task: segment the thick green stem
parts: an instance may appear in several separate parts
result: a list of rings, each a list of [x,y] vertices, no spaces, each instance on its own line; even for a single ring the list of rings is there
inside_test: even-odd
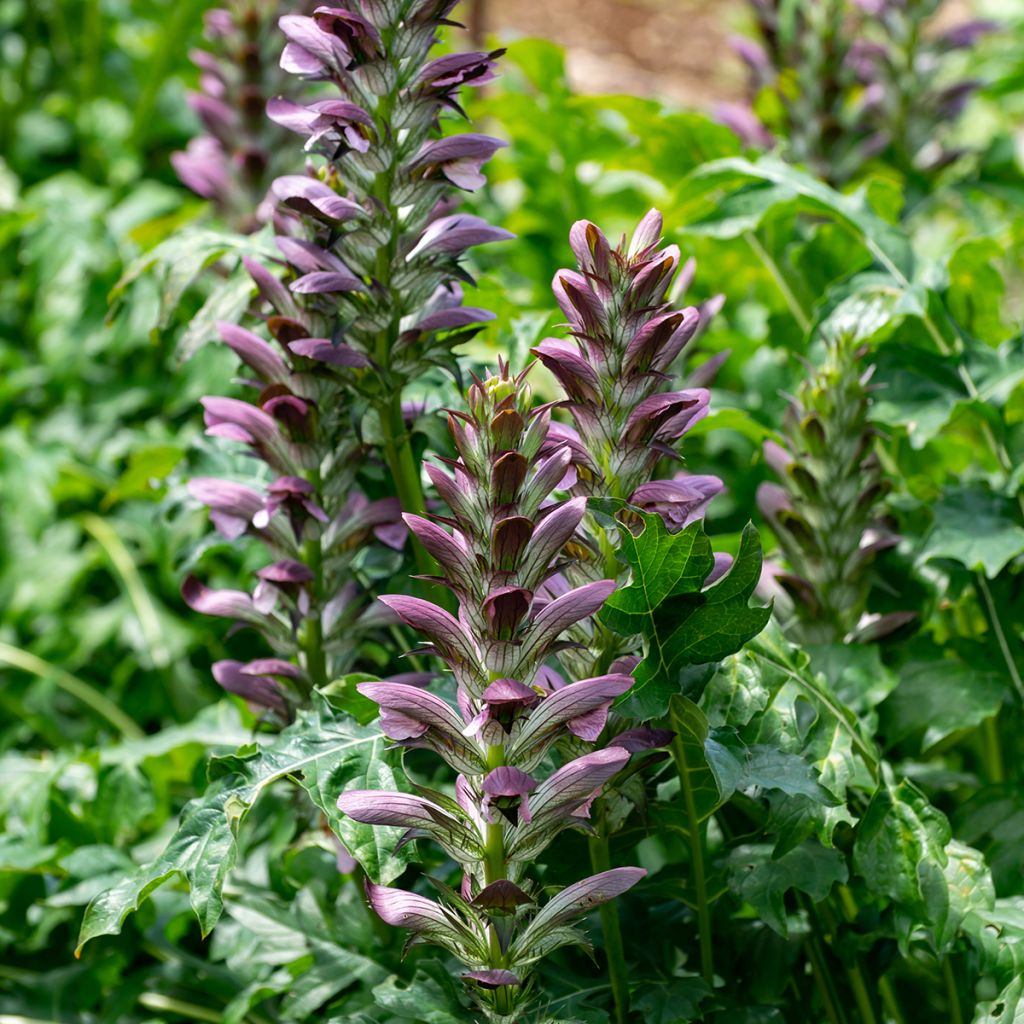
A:
[[[998,726],[997,716],[993,715],[983,721],[981,727],[982,758],[989,783],[998,785],[1006,781],[1006,776],[1000,736]]]
[[[986,611],[1003,658],[1017,694],[1024,704],[1024,684],[1012,653],[987,580],[983,574],[979,572],[976,576],[976,585],[983,598]]]
[[[628,975],[618,907],[615,900],[602,904],[599,910],[610,982],[614,1003],[616,1024],[625,1024],[629,1014],[629,994]],[[595,824],[598,834],[589,838],[588,843],[592,870],[596,874],[609,870],[611,866],[609,840],[606,831],[606,823],[603,800],[598,800],[595,810]]]
[[[500,819],[493,823],[489,823],[486,827],[484,871],[486,885],[507,878],[507,867],[504,845],[504,827]],[[492,968],[505,968],[507,965],[497,924],[492,922],[489,927],[489,949]],[[513,1008],[513,999],[510,987],[500,987],[494,990],[494,1010],[501,1014],[509,1014]],[[489,772],[506,764],[504,747],[500,745],[488,746],[487,757],[487,765]]]
[[[947,956],[943,958],[943,976],[949,1002],[950,1024],[964,1024],[964,1018],[957,985],[950,958]]]
[[[812,936],[805,941],[805,947],[812,969],[813,976],[824,1006],[825,1012],[830,1024],[845,1024],[846,1020],[831,982],[831,977],[818,940],[816,936]]]
[[[697,813],[696,802],[684,745],[677,735],[672,742],[671,750],[680,780],[680,791],[683,798],[688,822],[688,839],[690,850],[697,912],[702,976],[709,986],[713,986],[714,980],[713,949],[710,904],[707,888],[706,867],[705,828]]]
[[[419,469],[414,458],[408,433],[405,428],[401,405],[401,392],[397,391],[378,408],[383,436],[384,453],[403,512],[422,516],[425,509],[425,501]],[[419,572],[426,575],[437,573],[437,565],[417,539],[413,537],[413,547]]]
[[[858,957],[854,953],[852,961],[843,965],[861,1020],[865,1024],[878,1024],[874,1005]],[[830,906],[830,900],[816,905],[807,905],[810,914],[819,913],[823,925],[829,934],[829,942],[834,952],[838,935],[838,922]],[[848,920],[845,905],[843,905],[843,917]]]
[[[303,658],[312,689],[320,688],[329,682],[326,659],[323,643],[322,608],[324,599],[323,556],[321,541],[318,534],[306,540],[303,547],[304,562],[313,574],[310,615],[304,621],[302,639]],[[310,481],[318,493],[322,487],[319,469],[310,473]]]

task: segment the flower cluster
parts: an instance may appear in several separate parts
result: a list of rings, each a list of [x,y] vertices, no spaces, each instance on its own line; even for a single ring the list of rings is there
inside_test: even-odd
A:
[[[288,72],[327,85],[338,94],[303,104],[277,97],[266,111],[274,122],[304,138],[306,151],[324,159],[308,163],[306,174],[278,177],[271,190],[288,230],[278,239],[283,277],[260,266],[251,268],[264,300],[304,338],[320,339],[303,347],[302,358],[330,370],[341,365],[345,387],[374,411],[377,436],[404,509],[423,511],[422,485],[402,408],[403,389],[435,365],[457,372],[452,348],[472,336],[493,314],[462,305],[462,283],[473,282],[460,259],[471,246],[512,237],[474,216],[454,212],[456,192],[482,185],[481,165],[504,143],[473,133],[439,137],[440,116],[448,110],[460,115],[459,88],[479,85],[493,78],[498,52],[451,54],[430,60],[429,54],[455,0],[395,0],[317,7],[311,17],[288,15],[279,21],[287,40],[281,63]]]
[[[674,308],[666,298],[682,262],[677,245],[661,246],[662,216],[653,209],[641,220],[630,241],[615,248],[594,224],[580,220],[571,229],[570,241],[579,269],[557,272],[552,288],[568,323],[572,340],[546,338],[533,351],[563,388],[576,429],[557,424],[549,444],[567,443],[573,454],[572,493],[620,498],[661,513],[677,529],[697,517],[722,484],[716,478],[679,476],[675,481],[650,482],[656,465],[663,456],[678,458],[676,447],[686,432],[708,413],[709,392],[700,386],[671,391],[674,361],[721,304],[720,296],[701,307]],[[683,265],[676,289],[684,292],[696,269],[692,260]]]
[[[749,145],[768,149],[781,137],[789,159],[809,166],[817,175],[837,185],[855,176],[870,158],[885,151],[908,175],[932,172],[955,160],[963,151],[945,145],[942,139],[979,83],[973,80],[947,81],[945,55],[971,46],[996,25],[980,19],[963,22],[937,34],[926,31],[926,23],[938,8],[938,0],[828,0],[789,7],[778,0],[750,0],[760,41],[738,37],[731,44],[748,69],[751,99],[749,104],[723,104],[718,115]]]
[[[200,74],[200,92],[188,93],[188,103],[201,120],[205,132],[191,140],[186,150],[172,154],[171,162],[182,183],[202,197],[211,200],[225,220],[242,232],[253,231],[272,217],[273,205],[267,201],[268,188],[278,168],[286,133],[266,118],[265,102],[281,90],[287,79],[276,63],[279,49],[276,21],[283,8],[279,0],[230,0],[228,7],[211,9],[204,16],[209,49],[195,49],[190,55]]]
[[[248,329],[222,323],[221,336],[245,364],[252,401],[214,396],[203,399],[208,434],[241,443],[270,469],[256,485],[201,479],[192,482],[192,494],[210,507],[216,528],[231,540],[249,532],[265,543],[274,560],[260,571],[255,593],[210,590],[190,577],[183,594],[194,609],[252,624],[264,633],[278,657],[248,665],[222,661],[213,672],[223,687],[283,713],[291,694],[299,697],[351,665],[362,627],[379,624],[381,610],[367,610],[351,573],[354,557],[372,537],[401,550],[406,533],[399,510],[424,510],[421,477],[412,455],[408,422],[417,410],[403,399],[403,386],[491,317],[486,311],[462,306],[460,281],[470,280],[458,259],[473,244],[511,237],[474,217],[452,213],[452,191],[481,184],[480,166],[501,143],[475,134],[438,138],[440,113],[459,109],[458,89],[490,80],[497,54],[471,53],[427,59],[453,3],[436,0],[397,0],[315,9],[312,16],[286,15],[279,20],[286,42],[280,64],[287,72],[333,85],[343,96],[302,105],[276,96],[266,110],[275,125],[306,137],[306,151],[326,158],[303,174],[278,177],[271,187],[282,264],[273,270],[245,257],[270,343]],[[367,468],[385,496],[370,502],[359,479]],[[418,543],[415,550],[425,572],[434,566]],[[213,25],[227,25],[222,12],[215,13]]]
[[[866,349],[846,334],[827,338],[824,362],[802,384],[786,416],[787,448],[768,440],[764,449],[766,461],[780,479],[782,484],[763,483],[758,490],[758,505],[775,533],[789,569],[773,575],[785,607],[796,619],[793,630],[805,644],[877,640],[904,626],[915,617],[911,612],[894,612],[879,616],[865,613],[871,582],[870,569],[875,555],[897,544],[899,537],[887,529],[879,514],[879,503],[887,489],[874,448],[875,431],[868,421],[873,368],[861,365]]]
[[[583,518],[585,497],[551,503],[549,496],[565,474],[573,454],[566,443],[549,450],[550,409],[532,409],[529,387],[502,364],[498,375],[469,389],[469,414],[451,413],[449,427],[459,458],[446,469],[429,465],[428,471],[451,513],[434,521],[408,514],[405,521],[442,567],[440,582],[459,598],[458,618],[428,601],[404,595],[381,598],[408,625],[426,636],[430,650],[444,661],[458,682],[458,711],[440,698],[415,687],[391,682],[365,683],[359,689],[380,706],[383,732],[401,745],[434,750],[457,774],[454,801],[435,793],[423,795],[351,790],[338,798],[341,811],[361,822],[408,828],[408,836],[431,836],[464,870],[460,892],[441,887],[442,902],[393,888],[368,885],[369,903],[386,922],[413,930],[415,940],[439,943],[468,966],[467,977],[485,1008],[505,1018],[521,1003],[530,966],[552,950],[580,937],[566,925],[575,917],[631,887],[644,873],[638,868],[612,868],[567,888],[537,909],[539,890],[526,876],[526,868],[559,832],[570,826],[586,828],[589,807],[601,789],[626,766],[634,745],[613,745],[572,758],[542,779],[540,769],[551,763],[560,740],[598,741],[612,702],[632,686],[632,677],[618,672],[561,686],[544,664],[564,646],[564,632],[599,609],[616,584],[597,580],[551,599],[543,586]]]
[[[366,607],[352,578],[351,562],[362,546],[374,537],[393,548],[402,549],[406,533],[396,498],[369,501],[356,487],[355,472],[366,456],[338,402],[334,383],[301,355],[316,339],[287,340],[291,334],[275,324],[276,348],[243,327],[221,323],[222,340],[239,356],[251,378],[252,401],[222,397],[203,398],[207,434],[242,444],[268,471],[257,486],[212,478],[195,478],[188,483],[192,496],[208,507],[215,529],[230,541],[249,534],[263,543],[274,560],[258,571],[255,592],[211,590],[194,577],[186,578],[182,596],[195,611],[237,620],[260,630],[276,654],[245,665],[232,661],[216,662],[213,675],[225,689],[286,715],[292,698],[301,697],[350,666],[361,630],[377,624],[380,614]]]

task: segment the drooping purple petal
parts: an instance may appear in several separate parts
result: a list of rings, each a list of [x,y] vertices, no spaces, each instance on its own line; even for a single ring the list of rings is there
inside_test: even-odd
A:
[[[439,254],[456,255],[461,253],[472,246],[510,239],[515,237],[512,233],[492,226],[481,218],[468,214],[454,214],[434,221],[424,230],[417,243],[405,258],[409,261],[422,254]]]
[[[467,972],[461,976],[465,979],[473,981],[485,989],[495,989],[507,986],[517,986],[522,983],[517,975],[506,969],[483,969]]]
[[[480,169],[483,163],[490,159],[496,151],[508,144],[500,140],[474,133],[466,133],[429,141],[423,145],[410,166],[414,169],[439,169],[447,179],[458,187],[471,191],[481,187],[486,180]]]
[[[533,712],[508,750],[508,757],[518,763],[534,763],[543,753],[549,743],[555,739],[563,726],[581,738],[593,742],[598,738],[605,724],[610,706],[614,700],[629,690],[634,681],[631,675],[611,674],[580,681],[564,686],[545,698]]]
[[[218,321],[216,326],[224,343],[233,350],[244,363],[252,369],[267,383],[282,383],[288,381],[291,375],[287,366],[275,350],[265,341],[250,331],[228,322]]]
[[[193,576],[187,576],[182,583],[182,596],[188,606],[201,614],[253,622],[262,621],[262,617],[257,611],[249,594],[241,591],[227,589],[213,590]]]
[[[241,662],[232,660],[222,660],[214,663],[211,670],[215,680],[224,690],[242,697],[256,706],[271,709],[287,718],[289,714],[289,707],[280,685],[275,679],[252,671],[252,663],[248,666]]]
[[[234,540],[243,535],[264,505],[263,497],[255,490],[235,482],[206,477],[198,477],[188,481],[187,488],[191,495],[210,509],[210,517],[215,527],[226,539]]]
[[[424,633],[444,659],[461,664],[474,664],[478,659],[472,640],[458,621],[446,611],[422,599],[401,595],[386,595],[377,599],[397,614],[405,624]]]
[[[318,338],[300,338],[289,343],[289,348],[293,353],[313,360],[342,368],[365,368],[371,365],[368,358],[344,343],[334,343],[328,339]]]
[[[591,876],[564,889],[547,903],[514,942],[508,953],[512,959],[528,953],[534,956],[546,953],[572,939],[566,937],[561,927],[576,918],[617,897],[637,884],[647,873],[643,868],[619,867]]]
[[[317,179],[303,175],[287,175],[275,179],[271,187],[273,196],[287,206],[299,212],[321,217],[334,222],[345,221],[362,214],[362,209],[358,204],[337,194],[332,188]]]

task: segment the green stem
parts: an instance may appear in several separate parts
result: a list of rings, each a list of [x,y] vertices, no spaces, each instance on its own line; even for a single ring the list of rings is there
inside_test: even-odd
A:
[[[877,983],[879,991],[883,1004],[886,1008],[893,1024],[905,1024],[905,1019],[891,983],[888,978],[883,976],[879,978]]]
[[[976,584],[983,597],[987,612],[1004,661],[1019,698],[1024,702],[1024,684],[1011,651],[986,577],[980,571],[976,576]]]
[[[85,681],[47,662],[33,654],[0,641],[0,661],[43,679],[51,679],[57,686],[89,707],[116,728],[126,739],[144,739],[145,733],[137,724],[115,704]]]
[[[690,850],[697,910],[701,966],[701,975],[710,987],[714,985],[713,947],[710,907],[707,889],[705,837],[704,823],[698,817],[695,798],[684,746],[680,737],[676,736],[672,742],[671,750],[680,780],[680,790],[683,797],[689,826],[687,832]]]
[[[809,333],[812,325],[810,319],[803,309],[795,294],[790,287],[777,263],[761,242],[753,231],[746,231],[743,236],[745,240],[769,272],[793,317],[804,334]]]
[[[499,816],[499,820],[486,826],[484,870],[486,885],[507,878],[507,867],[504,845],[504,827]],[[503,968],[507,966],[497,925],[493,921],[488,928],[489,936],[490,968]],[[509,987],[503,986],[494,990],[494,1010],[500,1014],[509,1014],[513,1008],[513,997]],[[489,772],[506,764],[504,747],[500,745],[491,745],[487,751],[487,767]]]
[[[859,957],[853,953],[852,963],[847,963],[836,953],[837,958],[841,961],[863,1024],[877,1024],[877,1015],[864,976]],[[808,913],[818,913],[830,937],[829,945],[835,951],[838,934],[838,922],[829,904],[829,899],[816,905],[808,905]],[[843,917],[849,919],[844,911]]]
[[[813,935],[805,941],[805,946],[812,968],[812,973],[824,1006],[826,1014],[831,1024],[845,1024],[845,1017],[842,1012],[832,985],[830,974],[817,938]]]
[[[138,1003],[148,1009],[173,1013],[194,1021],[210,1022],[210,1024],[219,1024],[223,1019],[223,1014],[204,1006],[170,997],[156,992],[144,992],[139,996]]]
[[[401,391],[397,391],[377,407],[382,429],[384,452],[400,504],[404,512],[421,516],[425,510],[425,501],[419,469],[414,458],[408,433],[405,428],[401,405]],[[412,537],[418,571],[426,576],[437,573],[437,565],[417,539]]]
[[[964,1024],[964,1019],[955,977],[950,959],[947,955],[943,959],[943,975],[950,1007],[950,1024]]]
[[[998,726],[997,716],[993,715],[983,721],[981,728],[981,740],[986,773],[991,784],[999,784],[1005,782],[1006,776],[1000,736]]]
[[[619,913],[616,901],[603,903],[599,910],[609,975],[615,1010],[615,1024],[625,1024],[629,1014],[629,985]],[[611,866],[609,840],[606,831],[605,811],[603,801],[599,799],[594,814],[594,823],[598,834],[589,838],[588,843],[592,870],[596,874],[609,870]]]

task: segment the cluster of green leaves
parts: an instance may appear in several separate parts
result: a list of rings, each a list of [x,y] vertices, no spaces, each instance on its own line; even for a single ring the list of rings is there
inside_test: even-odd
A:
[[[617,234],[655,203],[698,264],[694,297],[729,294],[693,362],[732,350],[715,383],[713,411],[687,438],[688,469],[719,473],[728,485],[706,524],[671,535],[650,515],[622,543],[633,576],[601,613],[606,628],[643,639],[638,687],[619,711],[672,728],[671,758],[653,758],[606,801],[613,863],[646,866],[650,879],[620,909],[635,1020],[876,1024],[935,1020],[998,1024],[1024,1019],[1024,786],[1022,758],[1024,366],[1019,320],[1021,170],[1004,119],[1020,105],[1019,45],[991,42],[979,163],[906,209],[898,175],[885,169],[842,194],[771,157],[748,158],[723,126],[642,98],[577,96],[568,84],[561,52],[542,40],[515,44],[506,78],[473,103],[473,118],[508,141],[478,207],[520,237],[489,265],[474,303],[496,309],[502,326],[472,342],[467,366],[506,351],[516,364],[552,321],[549,279],[568,260],[568,227],[584,215]],[[352,679],[341,680],[278,735],[212,686],[206,669],[225,644],[219,629],[186,613],[177,595],[182,569],[199,558],[231,582],[239,556],[201,538],[201,518],[183,498],[183,478],[224,458],[200,441],[195,399],[231,376],[233,361],[210,345],[178,367],[175,346],[199,347],[213,319],[245,306],[249,294],[231,273],[239,252],[266,244],[224,234],[170,177],[166,156],[191,130],[181,103],[186,37],[197,38],[202,3],[3,4],[0,308],[0,704],[7,713],[0,737],[0,1014],[31,1021],[426,1021],[443,1024],[473,1019],[445,964],[403,944],[366,913],[359,881],[444,873],[451,868],[389,835],[340,819],[334,801],[345,787],[407,788],[405,769],[384,746]],[[889,644],[795,649],[750,597],[758,581],[757,534],[745,528],[763,472],[759,456],[822,329],[855,330],[878,370],[872,411],[900,544],[879,562],[871,608],[916,610],[916,627]],[[604,949],[595,962],[565,951],[544,967],[538,1021],[600,1023],[610,1018]],[[543,882],[575,882],[587,841],[567,832],[546,857]],[[733,571],[707,589],[713,547],[736,555]],[[364,659],[373,671],[398,666],[399,642]],[[334,831],[361,865],[339,858]]]

